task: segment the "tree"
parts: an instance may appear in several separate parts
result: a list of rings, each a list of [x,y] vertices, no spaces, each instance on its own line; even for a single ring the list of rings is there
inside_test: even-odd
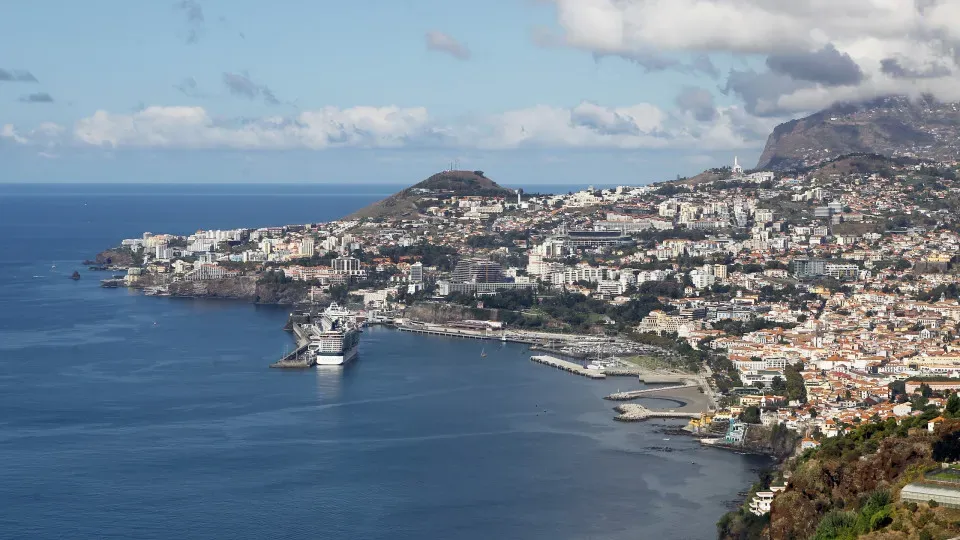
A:
[[[959,412],[960,414],[960,397],[958,397],[957,393],[952,393],[949,397],[945,406],[945,412],[948,417],[952,418],[956,417]]]
[[[740,420],[745,423],[756,424],[760,424],[760,411],[758,407],[754,406],[749,406],[742,412],[740,416]]]
[[[931,397],[933,392],[932,391],[931,387],[925,383],[921,383],[920,387],[919,389],[922,396],[922,397],[927,398]]]
[[[777,394],[784,394],[786,391],[786,384],[784,379],[779,376],[775,376],[772,381],[771,385],[773,390]]]
[[[801,374],[803,367],[802,362],[794,365],[787,365],[784,370],[786,382],[787,399],[791,401],[797,401],[802,403],[806,402],[806,391],[803,378]]]

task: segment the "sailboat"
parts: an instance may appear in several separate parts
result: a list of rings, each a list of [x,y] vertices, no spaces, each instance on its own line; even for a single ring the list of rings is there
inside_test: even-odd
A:
[[[484,348],[483,350],[482,348],[480,357],[486,357],[487,355]]]

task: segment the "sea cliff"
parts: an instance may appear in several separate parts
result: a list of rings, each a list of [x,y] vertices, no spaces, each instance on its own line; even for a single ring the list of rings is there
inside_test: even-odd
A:
[[[156,274],[144,276],[133,284],[133,288],[147,289],[154,287],[163,287],[171,296],[178,297],[233,299],[263,304],[293,305],[307,302],[309,298],[309,285],[303,282],[279,283],[263,283],[258,281],[256,276],[241,276],[195,281],[173,281],[170,276]]]

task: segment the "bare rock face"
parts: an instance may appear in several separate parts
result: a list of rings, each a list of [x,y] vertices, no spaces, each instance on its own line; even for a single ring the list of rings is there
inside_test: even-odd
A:
[[[757,169],[784,170],[810,166],[844,155],[856,153],[876,154],[888,157],[912,157],[936,161],[957,159],[960,154],[960,104],[939,102],[931,98],[911,99],[899,95],[853,104],[839,104],[804,118],[791,121],[777,126],[769,137],[758,163]]]
[[[133,266],[138,263],[134,260],[133,253],[128,250],[112,249],[114,250],[107,250],[97,254],[94,261],[91,261],[99,265]]]
[[[477,310],[453,304],[429,303],[418,303],[405,309],[404,316],[417,321],[429,323],[440,324],[480,318],[484,315],[483,310]]]
[[[256,297],[256,278],[252,276],[239,276],[213,280],[191,281],[181,281],[170,284],[170,294],[177,296],[213,298],[236,299],[254,301]]]
[[[291,305],[307,302],[309,294],[309,285],[303,282],[279,283],[257,283],[257,276],[237,276],[220,279],[196,281],[180,281],[173,283],[169,283],[169,292],[174,296],[202,298],[232,299],[265,304],[274,304]],[[143,283],[148,286],[156,283]]]

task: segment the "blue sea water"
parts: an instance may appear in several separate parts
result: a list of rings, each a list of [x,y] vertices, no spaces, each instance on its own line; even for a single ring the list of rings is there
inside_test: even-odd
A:
[[[669,423],[619,424],[602,395],[639,384],[629,380],[591,381],[531,363],[523,346],[490,347],[481,359],[478,343],[370,329],[363,338],[359,360],[343,369],[279,372],[266,368],[292,344],[282,327],[287,315],[285,308],[230,302],[157,298],[97,286],[102,274],[84,270],[79,261],[142,231],[187,233],[196,229],[329,221],[396,190],[388,186],[0,186],[0,538],[258,539],[263,538],[381,539],[695,539],[715,537],[715,522],[738,493],[750,484],[760,460],[699,447],[693,439],[660,433]],[[66,279],[76,268],[82,280]]]

